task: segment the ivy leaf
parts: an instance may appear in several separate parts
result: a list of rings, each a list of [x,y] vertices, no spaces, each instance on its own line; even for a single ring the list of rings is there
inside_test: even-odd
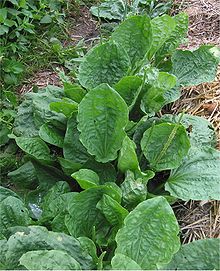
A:
[[[79,67],[79,73],[78,78],[81,85],[87,89],[91,89],[103,83],[107,83],[111,86],[120,80],[124,76],[126,75],[130,64],[129,58],[123,48],[119,45],[113,42],[108,42],[103,44],[96,46],[89,51],[85,56]]]
[[[219,187],[220,175],[220,152],[212,148],[207,147],[202,149],[196,148],[191,148],[189,153],[180,167],[172,171],[170,176],[165,186],[166,191],[170,192],[171,195],[184,200],[208,200],[213,199],[220,200],[220,191]]]
[[[129,214],[124,221],[124,226],[117,232],[116,239],[117,247],[115,253],[119,253],[131,258],[134,261],[143,269],[147,269],[151,270],[156,269],[158,265],[164,264],[168,263],[179,249],[180,245],[179,237],[177,236],[179,232],[179,227],[172,209],[166,199],[160,196],[145,201],[141,203],[132,211]]]
[[[121,148],[122,142],[125,136],[124,128],[125,128],[128,121],[128,109],[126,104],[117,92],[106,84],[103,84],[98,87],[90,91],[83,99],[79,105],[78,120],[78,129],[80,132],[80,139],[83,144],[91,155],[95,155],[96,161],[104,163],[113,160],[117,157],[117,151]]]
[[[150,166],[157,171],[161,171],[163,170],[177,168],[181,163],[183,159],[187,154],[190,147],[190,142],[184,127],[180,124],[162,123],[163,124],[154,125],[150,128],[146,130],[141,141],[141,147],[145,157],[150,162]]]
[[[112,39],[117,43],[121,45],[125,50],[130,58],[132,66],[134,66],[136,62],[142,60],[149,49],[151,45],[151,30],[150,19],[146,16],[131,16],[126,20],[119,25],[113,33],[112,35]]]
[[[183,245],[178,252],[174,256],[171,262],[167,265],[166,265],[164,269],[169,270],[219,270],[220,268],[220,264],[219,260],[220,256],[220,249],[219,251],[220,243],[220,239],[216,238],[217,239],[213,239],[209,238],[211,239],[204,239],[195,241],[188,244]]]
[[[177,50],[172,56],[173,69],[172,72],[178,79],[178,82],[180,85],[187,86],[197,85],[201,83],[214,81],[219,61],[212,51],[212,46],[200,46],[200,48],[194,51],[184,50]]]

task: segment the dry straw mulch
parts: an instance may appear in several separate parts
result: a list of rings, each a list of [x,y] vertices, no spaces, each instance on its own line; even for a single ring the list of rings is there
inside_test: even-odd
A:
[[[177,13],[180,11],[184,11],[188,13],[189,19],[188,44],[181,46],[182,48],[193,49],[197,48],[202,44],[211,44],[220,46],[220,0],[175,0],[173,13]],[[195,240],[207,238],[220,238],[220,201],[189,201],[187,202],[179,202],[174,206],[174,210],[180,225],[182,242],[187,243]],[[176,113],[181,112],[184,110],[188,113],[207,118],[214,126],[217,134],[218,140],[217,148],[220,149],[220,67],[218,73],[214,82],[201,84],[197,86],[183,88],[181,99],[176,102],[172,105],[171,112]]]

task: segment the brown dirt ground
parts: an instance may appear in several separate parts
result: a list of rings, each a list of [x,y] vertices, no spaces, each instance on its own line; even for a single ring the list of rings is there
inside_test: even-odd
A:
[[[174,7],[174,13],[181,11],[187,12],[189,16],[188,44],[181,47],[186,48],[193,49],[198,47],[202,44],[212,44],[220,46],[220,0],[175,0]],[[211,238],[220,238],[220,201],[189,201],[187,202],[179,202],[174,206],[174,210],[181,228],[181,235],[183,243],[187,243],[198,239]],[[182,97],[172,105],[171,112],[176,113],[180,112],[184,110],[191,114],[205,117],[214,125],[218,138],[218,144],[217,148],[220,149],[220,66],[214,82],[201,84],[197,86],[184,88],[182,90]]]

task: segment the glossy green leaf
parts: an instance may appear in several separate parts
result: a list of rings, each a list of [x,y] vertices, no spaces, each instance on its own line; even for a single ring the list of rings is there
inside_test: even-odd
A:
[[[131,63],[133,65],[138,61],[142,60],[146,53],[150,48],[151,44],[151,30],[150,19],[146,16],[131,16],[119,25],[113,33],[112,35],[112,39],[117,43],[121,45],[126,51],[129,57],[130,57]]]
[[[96,172],[93,171],[88,169],[80,169],[80,170],[76,172],[71,175],[79,184],[81,188],[86,189],[93,187],[97,187],[95,186],[99,185],[99,177]]]
[[[10,196],[17,198],[19,198],[19,196],[14,192],[10,189],[8,189],[2,186],[0,186],[0,202],[1,202],[6,198]]]
[[[44,140],[46,142],[52,145],[54,145],[61,148],[63,147],[64,137],[64,132],[51,125],[47,123],[40,127],[39,134],[40,138]]]
[[[33,165],[29,160],[28,162],[22,165],[22,166],[15,170],[8,173],[8,177],[9,177],[11,182],[17,186],[15,187],[26,188],[33,188],[34,183],[36,185],[38,182],[34,166]]]
[[[179,232],[179,227],[172,209],[164,197],[157,197],[140,203],[125,219],[124,225],[118,232],[116,236],[117,247],[115,253],[123,254],[129,257],[139,265],[143,269],[151,269],[149,270],[157,269],[158,264],[159,265],[168,263],[179,249],[180,245],[179,237],[177,236]]]
[[[15,117],[14,126],[14,130],[13,128],[14,133],[18,136],[22,136],[29,137],[38,136],[38,130],[34,122],[34,114],[32,104],[32,98],[27,95],[26,94],[25,99],[18,107],[17,116]]]
[[[82,169],[82,164],[74,162],[70,160],[62,158],[63,157],[58,157],[59,162],[62,168],[62,169],[66,175],[71,176],[72,173],[79,170],[81,167]]]
[[[169,92],[176,84],[176,77],[168,73],[164,72],[158,72],[157,78],[155,78],[155,81],[153,81],[152,85],[146,92],[142,99],[141,104],[141,108],[143,112],[150,114],[158,112],[165,104],[166,102],[166,94],[167,96]]]
[[[98,261],[97,251],[95,243],[90,239],[87,237],[80,237],[76,239],[79,240],[80,243],[82,248],[83,248],[83,250],[87,251],[90,256],[91,254],[91,258],[92,257],[94,262],[97,263]]]
[[[106,84],[103,84],[98,87],[90,91],[83,99],[79,105],[78,120],[78,129],[80,132],[80,139],[83,144],[91,155],[95,155],[96,161],[104,163],[113,160],[117,157],[117,151],[121,148],[122,142],[125,136],[124,128],[125,128],[128,121],[128,109],[126,104],[117,92]]]
[[[210,146],[215,147],[216,145],[216,134],[213,125],[206,119],[202,117],[186,114],[182,115],[182,114],[177,115],[165,114],[167,115],[163,115],[161,119],[165,121],[166,122],[178,123],[178,122],[181,116],[181,124],[185,127],[188,132],[189,137],[191,146],[197,147],[206,146]]]
[[[190,147],[190,142],[184,127],[180,124],[162,123],[163,124],[154,125],[150,128],[146,130],[141,141],[141,146],[143,153],[146,158],[150,163],[151,168],[155,169],[157,171],[161,171],[163,170],[177,168],[181,163],[183,159],[187,154]]]
[[[124,219],[128,214],[128,211],[124,208],[115,200],[111,197],[105,194],[104,194],[100,201],[98,202],[96,206],[104,215],[110,224],[114,226],[122,226]]]
[[[188,29],[188,17],[187,13],[180,13],[173,17],[172,17],[175,22],[175,28],[172,32],[169,38],[165,42],[156,54],[156,57],[158,61],[159,61],[167,55],[169,55],[173,53],[176,48],[182,43],[187,33]]]
[[[93,269],[94,265],[93,261],[90,255],[84,250],[82,248],[79,241],[73,237],[62,233],[53,232],[49,231],[44,227],[38,226],[30,226],[17,232],[9,238],[8,243],[8,249],[6,255],[6,260],[7,268],[14,269],[21,269],[21,266],[19,264],[19,260],[22,255],[29,251],[44,250],[59,250],[64,252],[75,259],[80,265],[82,269]]]
[[[125,76],[127,77],[123,77],[119,82],[114,85],[114,88],[120,95],[125,101],[129,107],[132,107],[135,101],[139,91],[139,87],[141,86],[142,80],[140,77],[136,76]]]
[[[148,58],[150,59],[162,46],[169,38],[171,35],[171,34],[175,28],[175,20],[171,17],[170,16],[165,14],[166,15],[158,16],[151,20],[152,38],[152,42],[151,47],[148,53]]]
[[[30,222],[29,214],[24,204],[21,200],[17,198],[12,196],[9,196],[2,201],[1,200],[0,207],[0,233],[4,234],[7,229],[8,228],[14,226],[27,226]]]
[[[75,259],[65,252],[57,250],[38,250],[36,251],[31,251],[24,254],[22,256],[19,261],[20,261],[20,264],[29,270],[36,270],[34,269],[41,270],[79,270],[81,269],[79,264]]]
[[[171,195],[184,200],[209,200],[213,199],[220,200],[220,188],[219,184],[220,180],[220,151],[210,148],[206,148],[200,149],[196,148],[192,148],[183,163],[180,167],[172,171],[170,176],[165,186],[165,189],[170,192]]]
[[[26,153],[30,155],[36,159],[42,161],[49,162],[47,161],[52,161],[52,158],[50,154],[50,150],[47,145],[41,138],[37,137],[28,138],[26,137],[16,137],[15,140],[17,145]]]
[[[102,214],[96,207],[98,201],[102,198],[103,194],[107,194],[112,197],[118,201],[120,201],[120,197],[118,197],[118,193],[113,187],[104,185],[105,186],[99,186],[92,188],[86,190],[73,197],[69,205],[68,209],[70,216],[67,216],[65,222],[68,229],[71,234],[75,237],[85,236],[91,238],[92,236],[94,226],[95,228],[97,236],[100,232],[102,233],[107,222],[105,218]]]
[[[7,15],[7,8],[1,8],[0,11],[0,23],[4,23],[5,19],[6,21]]]
[[[187,86],[197,85],[201,83],[214,81],[216,74],[219,61],[217,57],[213,54],[212,47],[208,46],[201,46],[200,48],[194,51],[182,50],[177,50],[172,56],[173,69],[172,72],[178,79],[178,82],[180,85]]]
[[[119,81],[122,77],[126,75],[130,64],[129,58],[123,48],[117,44],[113,42],[110,42],[98,45],[91,49],[85,56],[79,67],[79,73],[78,78],[81,85],[87,89],[91,89],[103,83],[107,83],[110,85],[112,85]]]
[[[78,103],[80,103],[80,102],[84,96],[85,96],[86,92],[81,86],[76,84],[72,84],[68,82],[65,82],[63,83],[64,87],[64,92],[67,97]]]
[[[118,161],[118,167],[121,172],[126,172],[127,170],[136,171],[139,169],[139,164],[138,159],[136,153],[136,146],[134,142],[127,136],[126,136],[123,141],[122,146],[120,150]]]
[[[112,258],[111,265],[113,270],[142,270],[142,268],[133,260],[129,257],[125,255],[118,253]]]
[[[220,254],[220,239],[216,238],[217,239],[205,239],[199,240],[183,245],[179,251],[174,256],[171,262],[166,266],[165,265],[165,269],[170,270],[219,270],[220,268],[220,260],[219,262]]]
[[[50,108],[53,112],[54,111],[58,113],[61,113],[67,117],[67,118],[71,117],[71,116],[73,112],[77,112],[78,108],[78,104],[77,103],[72,101],[71,103],[69,102],[64,101],[60,101],[58,102],[54,102],[50,103]]]
[[[71,161],[75,163],[84,164],[90,157],[86,149],[82,144],[79,139],[79,132],[77,129],[77,123],[75,115],[72,115],[72,117],[68,119],[66,132],[64,140],[63,151],[64,158]],[[74,171],[70,172],[73,173],[73,172]]]

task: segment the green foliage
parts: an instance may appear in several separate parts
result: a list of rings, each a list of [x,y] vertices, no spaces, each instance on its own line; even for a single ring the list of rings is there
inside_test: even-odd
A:
[[[206,245],[194,243],[184,246],[180,245],[178,224],[171,205],[176,199],[191,200],[202,200],[219,199],[219,151],[215,150],[216,137],[212,127],[208,121],[182,113],[178,116],[164,115],[160,118],[156,115],[165,105],[179,96],[179,86],[198,83],[214,78],[218,57],[216,48],[204,46],[193,52],[176,50],[186,31],[188,21],[186,15],[181,14],[172,18],[167,15],[152,19],[143,15],[132,16],[119,25],[108,41],[98,44],[85,55],[81,62],[75,84],[66,80],[63,88],[51,86],[25,95],[24,100],[19,106],[13,129],[9,127],[6,121],[2,135],[4,145],[3,166],[19,194],[0,186],[0,267],[8,269],[118,269],[159,269],[167,266],[172,269],[190,268],[185,263],[192,263],[192,268],[219,268],[213,258],[218,258],[216,241],[204,241]],[[18,149],[21,160],[17,168],[10,169],[11,153],[6,151],[12,143]],[[195,259],[206,258],[196,265]],[[49,21],[46,16],[42,22]]]

